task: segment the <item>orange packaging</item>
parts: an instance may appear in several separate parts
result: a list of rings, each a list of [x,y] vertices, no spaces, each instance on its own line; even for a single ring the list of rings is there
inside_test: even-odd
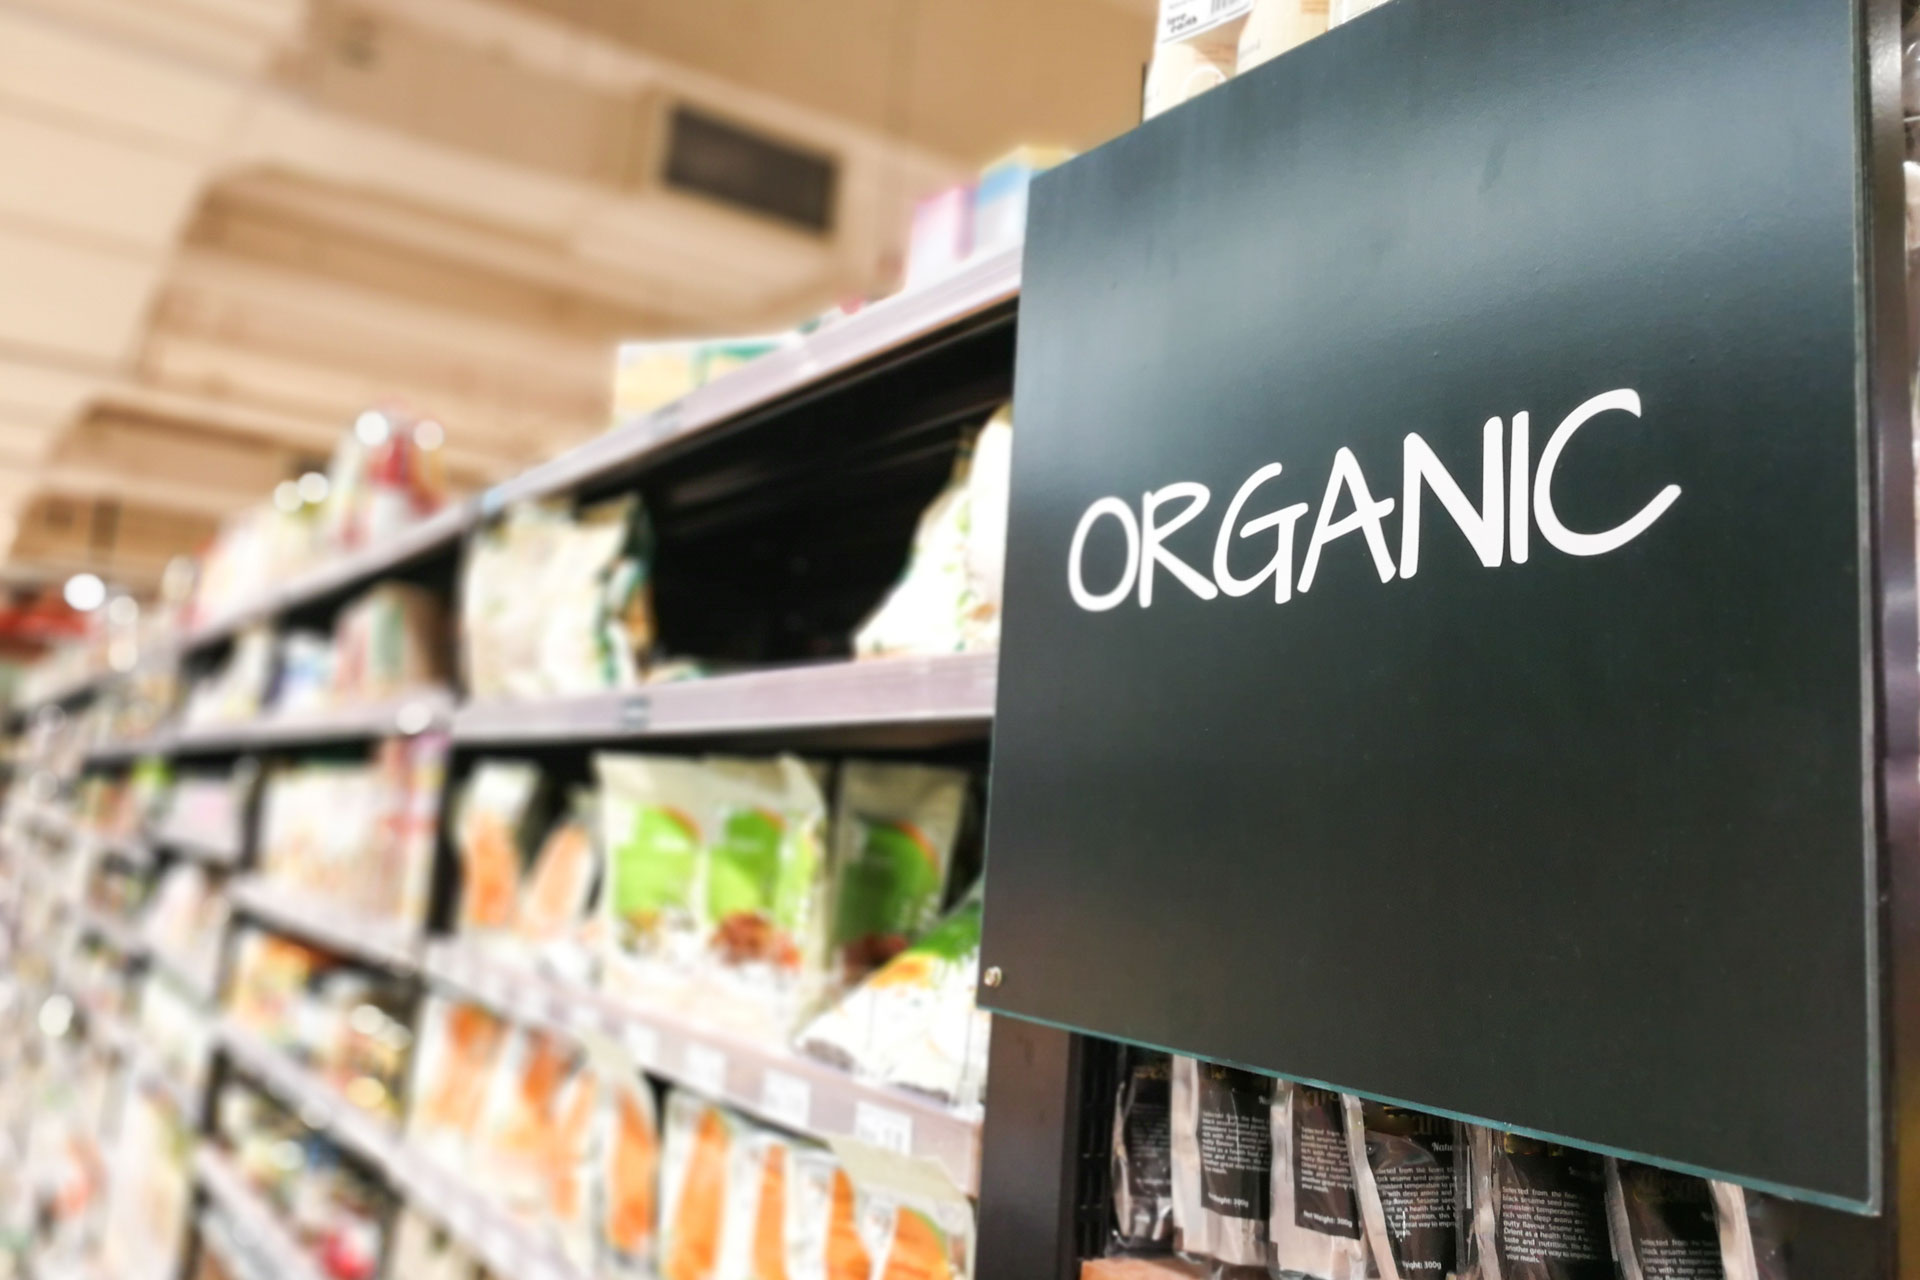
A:
[[[604,1150],[605,1216],[602,1224],[603,1252],[613,1273],[625,1280],[651,1280],[658,1212],[661,1153],[659,1132],[652,1089],[644,1079],[632,1075],[613,1080],[605,1092],[608,1125]]]
[[[728,1205],[728,1183],[737,1123],[726,1112],[692,1095],[676,1090],[668,1095],[662,1161],[661,1280],[716,1280]]]

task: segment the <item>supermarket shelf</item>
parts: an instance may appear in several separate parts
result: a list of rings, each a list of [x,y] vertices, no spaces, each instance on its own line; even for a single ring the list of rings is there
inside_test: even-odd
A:
[[[1017,297],[1021,273],[1021,251],[1015,249],[977,261],[934,285],[889,298],[804,338],[799,344],[766,354],[633,423],[613,430],[488,491],[480,501],[484,517],[515,501],[552,496],[625,470],[658,448],[754,410],[762,409],[941,333]]]
[[[409,735],[444,726],[452,714],[453,698],[448,690],[431,690],[391,700],[308,713],[261,716],[245,721],[180,728],[171,737],[168,754],[222,754],[289,746],[302,746],[380,737],[395,734]]]
[[[239,631],[283,613],[299,609],[363,583],[369,583],[457,542],[475,523],[479,512],[475,501],[465,500],[451,505],[380,544],[338,558],[300,575],[283,587],[193,629],[181,642],[181,651],[190,652],[219,644]]]
[[[270,1261],[272,1274],[284,1280],[327,1280],[322,1267],[308,1254],[271,1205],[251,1187],[228,1158],[203,1143],[194,1153],[194,1175],[211,1200],[221,1208],[246,1248]]]
[[[293,1110],[308,1127],[325,1132],[332,1140],[377,1168],[386,1167],[398,1139],[388,1122],[354,1107],[331,1085],[283,1051],[226,1016],[218,1024],[216,1040],[230,1062]]]
[[[150,756],[163,755],[167,749],[169,741],[165,734],[154,733],[131,738],[117,739],[97,744],[86,751],[83,761],[85,767],[109,767],[129,764]]]
[[[959,1188],[973,1195],[978,1189],[979,1120],[928,1099],[889,1087],[865,1083],[828,1064],[697,1024],[681,1014],[651,1010],[495,960],[467,944],[445,940],[428,947],[424,968],[429,977],[517,1021],[569,1034],[611,1036],[652,1074],[799,1133],[818,1138],[855,1138],[938,1163]]]
[[[588,1280],[587,1275],[505,1216],[455,1176],[403,1142],[388,1124],[353,1107],[329,1084],[278,1049],[226,1018],[219,1026],[219,1042],[231,1061],[292,1109],[305,1122],[380,1171],[410,1204],[436,1219],[496,1274],[514,1276],[518,1280]]]
[[[454,713],[451,724],[456,742],[497,744],[851,728],[864,726],[965,725],[984,731],[992,719],[997,679],[997,653],[826,663],[663,684],[630,691],[535,702],[497,701],[464,706]]]
[[[312,892],[283,888],[260,875],[235,878],[228,886],[229,901],[240,911],[258,921],[296,936],[325,949],[402,973],[412,972],[417,966],[420,943],[419,931],[399,923],[374,919],[316,897]]]

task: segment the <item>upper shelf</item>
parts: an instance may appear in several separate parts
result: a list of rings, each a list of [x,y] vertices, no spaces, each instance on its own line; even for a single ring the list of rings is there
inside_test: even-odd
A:
[[[624,471],[663,446],[680,443],[706,429],[807,392],[879,360],[901,353],[1017,298],[1022,268],[1018,249],[986,257],[933,285],[883,300],[790,346],[763,356],[624,427],[611,431],[488,491],[480,505],[488,514],[513,502],[567,492]]]
[[[456,742],[501,745],[705,735],[856,729],[876,726],[983,731],[993,716],[997,667],[997,653],[814,664],[655,685],[636,690],[532,702],[502,701],[465,705],[454,712],[451,728]]]
[[[243,629],[313,605],[455,547],[471,530],[510,504],[607,484],[629,473],[652,455],[689,446],[706,430],[821,394],[871,369],[907,358],[948,336],[977,329],[981,321],[1010,313],[1020,291],[1021,263],[1018,249],[981,259],[938,283],[884,300],[745,365],[630,424],[614,429],[471,499],[458,502],[391,539],[318,566],[280,587],[193,627],[168,650],[146,660],[162,661],[216,646]],[[122,676],[103,671],[71,679],[19,709],[25,711],[82,701]],[[101,763],[138,753],[108,748],[91,758]]]

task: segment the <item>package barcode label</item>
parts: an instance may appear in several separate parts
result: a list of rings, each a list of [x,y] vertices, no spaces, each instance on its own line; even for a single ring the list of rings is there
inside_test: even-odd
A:
[[[1244,16],[1252,9],[1252,0],[1161,0],[1158,36],[1160,43],[1183,41]]]

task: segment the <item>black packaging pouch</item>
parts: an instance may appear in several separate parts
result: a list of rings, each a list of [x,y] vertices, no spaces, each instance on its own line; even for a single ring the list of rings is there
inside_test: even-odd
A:
[[[1274,1185],[1269,1231],[1273,1246],[1273,1269],[1279,1276],[1323,1280],[1363,1280],[1378,1273],[1372,1268],[1357,1201],[1345,1105],[1341,1095],[1327,1090],[1284,1082],[1277,1086],[1273,1110]]]
[[[1172,1243],[1171,1096],[1171,1056],[1160,1052],[1129,1048],[1124,1054],[1116,1100],[1112,1138],[1112,1180],[1114,1203],[1114,1243],[1119,1250],[1134,1252],[1165,1251]]]
[[[1725,1280],[1718,1221],[1711,1187],[1707,1180],[1634,1162],[1606,1160],[1608,1218],[1612,1244],[1622,1280]]]
[[[1373,1263],[1382,1280],[1455,1280],[1458,1262],[1457,1158],[1460,1154],[1460,1127],[1455,1121],[1404,1108],[1349,1097],[1344,1098],[1356,1199]]]
[[[1198,1157],[1198,1195],[1208,1257],[1232,1267],[1260,1267],[1266,1265],[1271,1157],[1269,1122],[1274,1081],[1266,1077],[1215,1064],[1199,1063],[1195,1075],[1195,1141]]]
[[[1466,1272],[1477,1280],[1613,1280],[1616,1274],[1608,1235],[1604,1159],[1599,1155],[1500,1131],[1479,1129],[1472,1131],[1471,1239],[1467,1242],[1475,1268]]]

